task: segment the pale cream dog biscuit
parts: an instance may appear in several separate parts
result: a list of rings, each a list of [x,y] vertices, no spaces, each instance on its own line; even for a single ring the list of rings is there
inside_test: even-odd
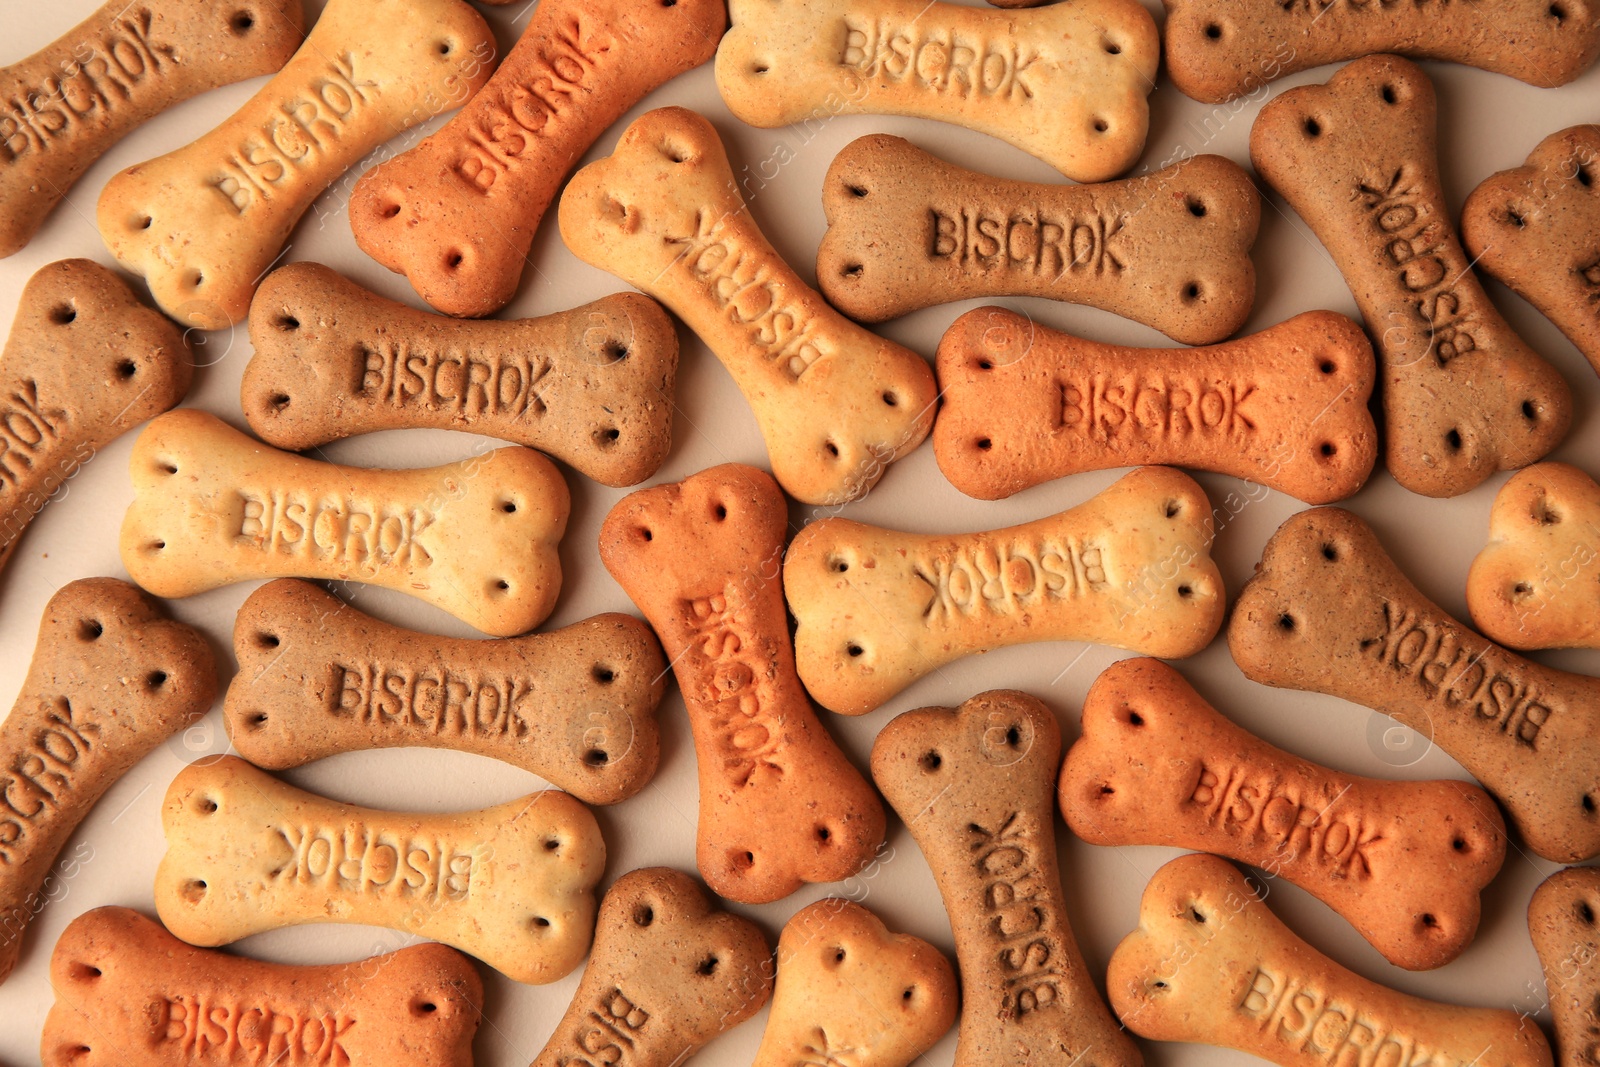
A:
[[[1096,845],[1165,845],[1217,853],[1251,864],[1306,889],[1351,922],[1392,964],[1416,970],[1439,967],[1455,958],[1470,944],[1479,926],[1480,893],[1501,868],[1505,853],[1505,824],[1492,799],[1478,787],[1455,781],[1387,781],[1333,771],[1274,747],[1230,722],[1199,695],[1177,671],[1154,659],[1123,660],[1104,671],[1091,687],[1082,711],[1082,738],[1071,747],[1061,772],[1058,797],[1065,820],[1075,834]]]
[[[869,332],[844,318],[803,282],[767,242],[742,199],[722,143],[707,119],[675,106],[650,112],[624,131],[612,156],[580,170],[563,194],[559,210],[561,237],[576,255],[656,297],[686,321],[727,368],[755,412],[776,478],[790,495],[808,504],[840,504],[866,494],[890,463],[918,446],[931,428],[936,395],[933,373],[921,356]]]
[[[1546,878],[1534,892],[1528,906],[1528,928],[1544,974],[1549,1007],[1555,1028],[1557,1061],[1562,1067],[1577,1067],[1593,1063],[1600,1052],[1600,1024],[1594,1009],[1600,998],[1600,936],[1595,927],[1600,910],[1600,868],[1582,867],[1565,869]]]
[[[57,996],[45,1022],[41,1053],[45,1067],[170,1067],[181,1064],[251,1067],[381,1067],[401,1063],[472,1067],[472,1042],[484,1007],[482,980],[469,960],[441,944],[424,943],[349,964],[298,966],[261,962],[191,947],[137,912],[121,907],[100,907],[77,918],[65,929],[52,955],[49,978]]]
[[[1026,693],[999,690],[976,695],[956,709],[926,708],[900,715],[881,731],[872,749],[872,777],[911,832],[933,872],[954,934],[964,1000],[953,1067],[1038,1067],[1043,1064],[1077,1064],[1083,1067],[1139,1067],[1142,1055],[1110,1015],[1095,986],[1069,925],[1055,845],[1053,790],[1061,752],[1060,729],[1051,710]]]
[[[58,490],[112,440],[139,423],[179,403],[189,388],[194,366],[184,337],[168,319],[141,303],[117,275],[90,260],[74,259],[49,264],[32,275],[22,292],[15,318],[0,357],[0,568],[15,549],[25,528]]]
[[[166,109],[212,88],[277,71],[301,43],[304,19],[301,0],[154,0],[141,4],[110,0],[83,21],[34,55],[0,69],[0,235],[0,257],[13,255],[28,243],[58,203],[93,162],[130,131]]]
[[[826,732],[797,676],[779,578],[787,530],[787,502],[770,476],[752,467],[723,464],[681,482],[634,492],[615,506],[600,529],[600,560],[657,631],[682,691],[697,751],[700,797],[695,859],[705,881],[720,895],[746,904],[781,899],[809,882],[834,882],[855,873],[870,861],[884,839],[885,818],[879,798]]]
[[[1564,463],[1544,462],[1518,472],[1499,490],[1490,513],[1488,543],[1474,560],[1467,578],[1466,601],[1475,626],[1496,642],[1516,649],[1569,648],[1600,648],[1600,484],[1584,472]]]
[[[1263,107],[1251,133],[1251,158],[1258,172],[1295,208],[1325,244],[1356,299],[1381,360],[1387,468],[1406,489],[1436,497],[1462,494],[1499,470],[1518,468],[1538,459],[1560,443],[1571,421],[1571,392],[1558,373],[1516,335],[1484,293],[1454,233],[1438,177],[1435,92],[1427,76],[1414,64],[1396,56],[1371,56],[1345,66],[1326,84],[1292,88]]]
[[[197,946],[219,946],[262,931],[315,922],[358,923],[385,927],[450,944],[484,961],[517,982],[541,984],[561,979],[584,959],[593,931],[596,886],[605,864],[606,846],[591,812],[568,794],[547,790],[479,811],[442,814],[396,813],[331,801],[291,787],[236,757],[224,756],[211,763],[194,763],[178,774],[167,791],[163,813],[167,849],[156,874],[155,901],[160,920],[177,936]]]
[[[731,27],[718,49],[715,72],[718,89],[733,114],[753,126],[772,128],[840,114],[903,115],[947,121],[998,137],[1043,160],[1078,182],[1104,181],[1128,169],[1142,152],[1148,129],[1147,97],[1154,87],[1160,44],[1152,16],[1135,0],[1088,0],[1014,14],[926,0],[730,0]]]
[[[767,1002],[771,992],[771,958],[767,940],[755,923],[717,908],[694,879],[675,870],[661,867],[633,870],[616,881],[602,900],[590,959],[573,1000],[533,1067],[578,1067],[600,1064],[634,1067],[676,1067],[714,1037],[751,1017]]]
[[[131,464],[135,498],[124,519],[120,540],[121,559],[136,582],[158,595],[181,598],[249,578],[298,577],[351,580],[390,587],[420,598],[497,637],[525,633],[549,616],[562,583],[557,545],[565,529],[571,498],[553,463],[528,448],[501,448],[461,462],[412,470],[371,470],[339,466],[269,449],[205,412],[182,408],[152,422],[135,443]]]
[[[1551,1051],[1537,1023],[1510,1010],[1449,1005],[1410,996],[1353,973],[1301,940],[1270,911],[1244,876],[1225,859],[1193,853],[1170,862],[1158,871],[1142,895],[1139,927],[1126,937],[1112,956],[1107,981],[1111,1003],[1127,1028],[1150,1039],[1205,1043],[1239,1050],[1288,1067],[1317,1067],[1346,1063],[1480,1064],[1489,1067],[1550,1067]]]
[[[1371,345],[1358,325],[1333,311],[1307,312],[1249,337],[1200,349],[1154,349],[1102,344],[1053,330],[1000,307],[971,310],[955,321],[941,340],[936,361],[943,402],[932,436],[939,466],[951,483],[970,496],[992,500],[1073,473],[1138,464],[1170,464],[1234,475],[1315,504],[1350,497],[1364,485],[1377,459],[1377,432],[1367,405],[1376,377]]]
[[[817,255],[818,284],[833,305],[859,321],[877,322],[939,303],[974,297],[1043,296],[1104,309],[1146,324],[1185,344],[1212,343],[1228,337],[1245,323],[1255,298],[1255,270],[1250,255],[1259,224],[1260,197],[1242,168],[1219,155],[1198,156],[1139,177],[1085,187],[1002,180],[952,165],[897,137],[879,134],[852,141],[834,160],[823,183],[823,203],[828,225]]]
[[[602,483],[614,486],[634,485],[655,473],[669,451],[679,342],[671,318],[652,301],[636,293],[615,294],[571,310],[534,319],[464,322],[422,312],[380,297],[319,264],[295,263],[271,273],[256,292],[249,319],[254,353],[242,379],[241,403],[252,429],[275,447],[299,451],[358,433],[405,427],[426,427],[475,432],[543,450]]]
[[[156,302],[181,324],[219,330],[245,318],[256,285],[280,256],[291,231],[314,199],[371,149],[408,128],[465,102],[489,77],[494,40],[482,16],[461,0],[330,0],[294,58],[230,119],[188,146],[121,172],[108,182],[99,199],[96,223],[109,250],[126,268],[146,278]]]
[[[792,542],[783,568],[785,593],[796,620],[795,653],[801,680],[818,703],[842,714],[863,714],[877,708],[921,676],[964,656],[1012,644],[1056,640],[1092,641],[1163,657],[1180,658],[1202,650],[1220,629],[1225,608],[1223,583],[1210,554],[1210,505],[1201,487],[1179,470],[1152,467],[1135,470],[1089,501],[1059,514],[1003,530],[961,535],[916,535],[833,517],[807,526]]]
[[[946,957],[930,943],[908,934],[894,934],[867,908],[846,900],[827,897],[797,912],[784,926],[778,945],[776,982],[772,1005],[753,1067],[793,1067],[798,1064],[848,1064],[852,1067],[905,1067],[934,1045],[956,1021],[959,999],[955,973]]]
[[[711,60],[728,19],[722,0],[548,0],[538,5],[521,38],[487,84],[446,126],[406,153],[367,172],[351,195],[351,225],[360,248],[390,269],[404,274],[428,304],[451,315],[481,316],[503,307],[516,293],[537,227],[571,168],[611,125],[648,93],[678,75]]]
[[[282,578],[255,590],[240,609],[233,634],[239,668],[229,687],[223,712],[229,735],[239,754],[263,769],[282,770],[339,753],[397,746],[422,746],[467,751],[513,763],[591,804],[611,804],[636,794],[655,774],[660,750],[656,717],[667,668],[652,630],[640,620],[621,614],[599,615],[556,631],[494,641],[450,639],[406,630],[370,617],[313,584]]]
[[[88,578],[67,584],[47,603],[33,657],[20,694],[0,728],[0,981],[10,974],[20,955],[23,934],[31,918],[44,906],[43,889],[59,851],[105,791],[159,744],[209,711],[218,686],[210,645],[198,631],[164,617],[154,601],[132,586],[112,578]]]
[[[1258,568],[1236,603],[1227,634],[1231,654],[1246,676],[1260,683],[1336,695],[1392,716],[1447,752],[1495,795],[1532,851],[1555,862],[1574,862],[1600,854],[1600,726],[1600,680],[1535,664],[1482,638],[1434,604],[1402,574],[1365,521],[1339,508],[1318,508],[1291,516],[1268,541]]]

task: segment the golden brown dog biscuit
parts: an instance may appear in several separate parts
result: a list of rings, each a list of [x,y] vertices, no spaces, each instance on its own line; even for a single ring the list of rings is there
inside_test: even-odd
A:
[[[1255,575],[1240,594],[1227,633],[1231,654],[1247,677],[1265,684],[1330,694],[1373,708],[1413,728],[1453,757],[1500,801],[1532,851],[1555,862],[1572,862],[1600,854],[1600,754],[1592,740],[1600,734],[1600,680],[1538,665],[1485,640],[1430,601],[1400,572],[1366,522],[1339,508],[1318,508],[1290,517],[1269,540]]]
[[[809,525],[792,541],[784,566],[784,588],[796,621],[795,652],[801,679],[819,704],[843,714],[863,714],[878,707],[916,679],[963,656],[1013,644],[1054,640],[1092,641],[1163,657],[1182,658],[1206,647],[1222,625],[1224,586],[1209,553],[1210,506],[1203,490],[1182,471],[1151,467],[1134,471],[1091,500],[1056,515],[1006,529],[963,535],[914,535],[834,517]]]
[[[308,37],[287,65],[232,117],[188,146],[123,171],[109,181],[98,199],[97,226],[110,252],[129,270],[144,277],[161,308],[184,325],[215,331],[244,319],[256,286],[281,255],[289,234],[314,199],[371,149],[408,128],[462,104],[488,79],[495,42],[482,16],[461,0],[329,0]]]
[[[840,504],[866,494],[892,461],[914,449],[928,434],[937,397],[932,371],[920,356],[859,327],[836,312],[781,259],[749,215],[717,131],[699,114],[677,107],[651,111],[624,131],[612,156],[585,167],[564,191],[559,210],[560,230],[568,248],[585,261],[612,272],[666,304],[698,334],[725,365],[755,412],[777,480],[790,495],[805,503]]]
[[[515,295],[538,225],[571,168],[603,133],[650,91],[711,59],[728,20],[722,0],[674,0],[670,3],[627,0],[549,0],[539,4],[521,38],[491,79],[450,122],[413,149],[368,171],[352,192],[350,217],[357,244],[377,261],[406,277],[430,305],[451,315],[482,316],[500,309]]]
[[[152,422],[135,444],[131,464],[136,497],[123,522],[119,544],[123,561],[134,581],[160,596],[183,597],[251,578],[306,577],[377,584],[416,596],[497,637],[525,633],[549,616],[562,583],[557,545],[564,531],[571,502],[564,482],[551,462],[529,448],[500,448],[451,465],[400,471],[349,468],[280,452],[259,444],[208,413],[182,408]]]
[[[189,388],[194,367],[184,337],[170,321],[141,303],[121,278],[90,260],[58,260],[38,270],[25,285],[0,361],[0,559],[2,569],[23,531],[54,494],[109,442],[141,422],[178,404]]]
[[[251,305],[250,334],[255,352],[245,372],[240,399],[251,428],[276,447],[299,451],[358,433],[405,427],[427,427],[480,433],[543,450],[608,486],[634,485],[655,473],[669,451],[679,342],[671,319],[652,300],[635,293],[619,293],[555,315],[512,321],[463,322],[425,313],[382,298],[318,264],[296,263],[277,270],[262,283]]]
[[[675,870],[657,867],[634,870],[617,880],[602,900],[591,957],[574,998],[533,1067],[594,1067],[607,1064],[631,1067],[675,1067],[713,1038],[757,1013],[771,994],[771,955],[765,937],[754,923],[716,908],[695,880]]]
[[[1600,648],[1600,484],[1581,470],[1563,463],[1543,462],[1516,473],[1497,493],[1490,515],[1488,543],[1473,561],[1467,580],[1467,602],[1474,624],[1495,642],[1521,650],[1559,647]]]
[[[401,1063],[472,1067],[472,1041],[483,1010],[483,982],[469,960],[444,945],[424,943],[349,964],[298,966],[260,962],[191,947],[136,911],[102,906],[75,919],[61,935],[51,960],[51,982],[57,997],[46,1019],[41,1054],[45,1067],[167,1067],[178,1064],[205,1064],[223,1067],[270,1064],[280,1067],[379,1067]]]
[[[166,109],[210,89],[279,70],[301,43],[303,24],[302,0],[150,0],[144,3],[109,0],[84,21],[33,55],[0,70],[0,220],[0,257],[13,255],[28,243],[57,204],[93,162],[130,131]]]
[[[1185,344],[1212,343],[1228,337],[1244,324],[1255,298],[1255,270],[1250,254],[1259,223],[1260,200],[1252,182],[1242,169],[1222,156],[1200,155],[1145,176],[1090,186],[1049,185],[1000,179],[952,165],[897,137],[878,134],[852,141],[834,160],[823,183],[823,203],[828,225],[816,258],[819,285],[832,304],[859,321],[878,322],[938,303],[974,297],[1042,296],[1105,309],[1150,326]]]
[[[1557,1062],[1563,1067],[1580,1067],[1593,1062],[1600,1051],[1600,1025],[1593,1008],[1600,999],[1600,975],[1594,964],[1600,957],[1600,938],[1595,930],[1596,915],[1600,913],[1600,868],[1581,867],[1565,869],[1549,876],[1535,889],[1528,907],[1528,924],[1532,941],[1541,963],[1556,1035]]]
[[[1467,1007],[1428,1001],[1382,986],[1350,971],[1301,940],[1270,911],[1244,876],[1225,859],[1192,853],[1169,862],[1158,871],[1142,895],[1139,927],[1126,937],[1112,956],[1107,982],[1111,1003],[1127,1028],[1149,1039],[1206,1043],[1236,1049],[1288,1067],[1319,1067],[1341,1063],[1476,1064],[1486,1067],[1551,1067],[1550,1048],[1537,1024],[1507,1009]]]
[[[211,763],[193,763],[175,778],[167,792],[162,819],[168,845],[156,875],[155,900],[160,919],[177,937],[208,948],[264,931],[303,923],[340,922],[381,926],[444,942],[471,954],[518,982],[541,984],[561,979],[583,960],[593,931],[596,886],[605,864],[606,846],[591,812],[568,794],[545,790],[481,811],[441,814],[396,813],[334,802],[291,787],[236,757],[224,756]]]
[[[1025,12],[1008,13],[925,0],[730,0],[731,27],[718,49],[714,75],[722,98],[734,115],[753,126],[770,128],[842,114],[904,115],[946,121],[998,137],[1043,160],[1078,182],[1104,181],[1128,169],[1142,152],[1148,129],[1148,104],[1159,59],[1159,39],[1152,16],[1135,0],[1087,0]]]
[[[105,791],[161,742],[208,711],[218,686],[213,655],[204,637],[194,629],[166,618],[153,600],[126,583],[110,578],[87,578],[65,585],[47,604],[26,679],[9,715],[0,724],[0,955],[0,983],[16,965],[25,928],[42,905],[41,888],[61,848]]]
[[[1347,65],[1326,84],[1291,89],[1263,107],[1251,133],[1251,158],[1258,172],[1294,207],[1327,247],[1353,293],[1381,357],[1387,466],[1398,482],[1415,492],[1437,497],[1463,494],[1498,470],[1519,468],[1540,458],[1562,441],[1571,420],[1571,392],[1558,373],[1516,335],[1485,294],[1456,238],[1440,187],[1436,147],[1436,103],[1433,85],[1419,67],[1396,56],[1372,56]]]
[[[904,821],[932,869],[951,922],[961,976],[963,1003],[954,1067],[1029,1067],[1047,1063],[1080,1064],[1084,1067],[1139,1067],[1141,1054],[1111,1017],[1091,978],[1068,922],[1055,847],[1053,790],[1060,757],[1060,731],[1052,711],[1036,699],[1020,692],[997,690],[975,696],[956,709],[926,708],[900,715],[881,731],[872,749],[872,778]]]
[[[1318,504],[1343,499],[1360,490],[1376,463],[1377,434],[1367,403],[1376,377],[1371,346],[1358,324],[1331,311],[1307,312],[1244,339],[1199,349],[1151,349],[1098,343],[1050,329],[1000,307],[971,310],[955,321],[941,340],[936,362],[943,403],[932,434],[939,467],[958,490],[981,499],[997,499],[1071,473],[1140,464],[1167,464],[1231,474]]]
[[[659,634],[685,700],[698,759],[700,795],[696,864],[706,881],[719,895],[744,903],[766,903],[788,895],[807,882],[835,882],[860,870],[884,839],[885,819],[880,800],[821,725],[796,673],[779,578],[788,521],[785,499],[770,476],[754,468],[724,464],[677,483],[634,492],[613,508],[599,534],[600,559]]]
[[[1096,845],[1164,845],[1217,853],[1264,869],[1308,890],[1344,917],[1393,964],[1415,970],[1444,966],[1465,950],[1478,930],[1481,891],[1499,871],[1505,855],[1505,823],[1490,796],[1463,781],[1383,781],[1334,771],[1275,748],[1232,723],[1205,701],[1178,672],[1155,659],[1121,660],[1102,673],[1090,689],[1082,713],[1082,735],[1069,752],[1058,783],[1062,813],[1074,833]]]

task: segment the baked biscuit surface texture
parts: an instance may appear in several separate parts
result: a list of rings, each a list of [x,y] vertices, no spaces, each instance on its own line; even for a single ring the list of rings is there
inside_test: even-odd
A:
[[[1600,996],[1600,978],[1593,964],[1600,955],[1600,936],[1595,927],[1600,910],[1600,869],[1584,867],[1565,869],[1549,876],[1536,888],[1529,903],[1527,918],[1530,936],[1541,963],[1554,1026],[1557,1061],[1562,1067],[1576,1067],[1593,1062],[1600,1049],[1600,1024],[1593,1009]]]

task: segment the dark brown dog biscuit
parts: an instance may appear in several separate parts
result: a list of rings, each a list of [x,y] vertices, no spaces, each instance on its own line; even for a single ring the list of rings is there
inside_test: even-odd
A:
[[[1580,1067],[1594,1063],[1600,1055],[1600,1020],[1595,1010],[1600,1001],[1600,936],[1596,926],[1600,908],[1600,869],[1590,867],[1564,869],[1546,878],[1534,891],[1528,907],[1529,932],[1544,973],[1548,1000],[1556,1035],[1555,1045],[1559,1067]]]

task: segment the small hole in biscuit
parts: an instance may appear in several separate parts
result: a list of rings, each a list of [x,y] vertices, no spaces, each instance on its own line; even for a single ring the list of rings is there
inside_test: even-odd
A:
[[[92,981],[101,977],[104,973],[100,968],[90,964],[76,963],[72,969],[74,978],[80,981]]]
[[[849,569],[849,562],[843,559],[834,559],[830,564],[830,569],[837,573],[846,573]]]
[[[464,260],[464,254],[458,250],[453,250],[446,254],[445,263],[447,269],[453,270],[458,268]]]
[[[1582,922],[1587,925],[1593,925],[1595,922],[1595,912],[1591,905],[1586,901],[1580,901],[1578,905],[1578,910],[1579,916]]]
[[[501,504],[500,510],[504,513],[511,514],[517,511],[517,505],[511,501],[506,501]]]
[[[133,377],[137,371],[137,365],[131,360],[123,359],[116,364],[116,371],[119,377],[125,380]]]
[[[1307,135],[1314,138],[1320,136],[1322,130],[1320,124],[1316,119],[1307,117],[1303,124],[1303,129]]]
[[[986,436],[976,441],[976,447],[980,450],[986,451],[992,449],[992,440]]]
[[[1532,400],[1524,400],[1521,405],[1521,412],[1524,418],[1531,421],[1536,419],[1537,415],[1537,408]]]
[[[1557,3],[1549,5],[1548,12],[1558,23],[1564,21],[1566,17],[1566,12],[1563,5]]]
[[[1296,628],[1296,621],[1290,614],[1284,613],[1279,616],[1277,624],[1280,629],[1287,632],[1292,631]]]
[[[1175,518],[1182,510],[1181,503],[1176,500],[1167,500],[1164,505],[1164,514],[1166,518]]]
[[[1191,586],[1185,584],[1177,587],[1177,593],[1180,598],[1189,598],[1194,594]]]
[[[509,590],[510,586],[508,581],[502,578],[503,579],[497,579],[494,583],[495,588],[501,591]]]
[[[102,623],[93,619],[81,621],[79,629],[80,636],[83,640],[92,641],[97,639],[103,634],[104,630]]]
[[[1508,207],[1506,211],[1506,220],[1511,224],[1520,229],[1526,228],[1526,218],[1520,211],[1513,207]]]
[[[157,469],[168,476],[175,475],[178,471],[178,467],[169,461],[157,464]]]
[[[1518,599],[1522,599],[1532,594],[1533,590],[1532,586],[1528,583],[1524,582],[1518,582],[1513,587],[1513,594]]]
[[[1584,811],[1589,814],[1594,814],[1596,810],[1596,802],[1592,794],[1585,794],[1582,799],[1582,806]]]
[[[1594,180],[1592,173],[1585,167],[1579,166],[1576,171],[1575,176],[1577,181],[1584,187],[1592,187]]]
[[[1535,522],[1544,526],[1550,526],[1559,524],[1562,518],[1561,514],[1553,508],[1545,501],[1541,499],[1536,506],[1532,516]]]
[[[886,406],[893,407],[898,406],[898,399],[894,393],[886,391],[880,396]]]
[[[1431,929],[1438,928],[1439,924],[1435,916],[1431,913],[1424,913],[1421,917],[1421,921],[1424,926]]]
[[[257,641],[260,646],[264,648],[276,648],[280,646],[281,641],[277,635],[264,632],[257,634]]]
[[[268,722],[269,718],[268,714],[264,712],[257,712],[249,717],[247,720],[248,725],[253,729],[259,729],[264,726]]]
[[[168,679],[166,671],[156,670],[147,675],[147,685],[151,688],[158,688],[165,684]]]
[[[1222,29],[1220,25],[1215,23],[1211,23],[1206,26],[1204,32],[1207,38],[1213,40],[1219,40],[1222,36]]]
[[[1191,282],[1183,289],[1183,296],[1185,300],[1192,301],[1198,298],[1201,293],[1201,288],[1199,284],[1195,282]]]
[[[918,760],[925,771],[932,772],[939,770],[942,766],[942,756],[936,751],[929,750]]]
[[[734,866],[741,870],[747,870],[753,868],[755,861],[754,852],[746,851],[741,853],[735,853],[732,858]]]
[[[1206,923],[1206,916],[1196,906],[1191,906],[1189,910],[1190,917],[1197,923],[1202,924]]]
[[[915,991],[915,987],[909,987],[902,991],[902,1000],[907,1002],[911,1000]]]
[[[864,268],[862,264],[857,263],[845,265],[841,271],[841,276],[855,278],[859,277],[863,274]]]
[[[771,68],[765,64],[759,64],[752,67],[752,73],[756,75],[764,75],[768,73]]]
[[[718,522],[726,520],[728,512],[725,505],[719,503],[713,508],[714,516]]]
[[[1134,710],[1130,709],[1127,716],[1127,722],[1134,727],[1141,727],[1145,724],[1145,720],[1141,714]]]
[[[275,410],[281,410],[289,406],[291,399],[287,394],[279,393],[275,393],[269,399],[269,406]]]
[[[620,439],[620,429],[613,427],[600,431],[596,436],[601,447],[609,447]]]
[[[61,305],[52,309],[49,313],[50,321],[58,325],[69,325],[78,317],[75,309],[69,305]]]
[[[1392,85],[1384,85],[1381,90],[1381,97],[1386,104],[1392,105],[1398,102],[1398,96],[1395,89]]]
[[[1462,447],[1462,438],[1458,429],[1451,429],[1445,436],[1445,441],[1452,451],[1459,451]]]
[[[190,272],[187,276],[187,283],[190,288],[198,288],[203,285],[205,279],[202,271],[196,270]]]
[[[825,826],[818,826],[816,829],[816,834],[819,840],[825,844],[831,842],[831,830]]]
[[[1204,217],[1207,213],[1207,209],[1204,203],[1196,199],[1190,199],[1187,203],[1188,212],[1195,217]]]
[[[603,345],[602,352],[609,360],[616,361],[626,359],[630,353],[629,347],[624,343],[614,340],[609,340]]]
[[[868,195],[868,190],[864,187],[851,184],[845,187],[851,194],[857,198],[866,198]]]
[[[163,539],[150,543],[151,550],[158,551],[164,550],[166,546],[166,542]]]
[[[392,202],[380,208],[379,213],[380,217],[386,219],[391,219],[397,217],[400,213],[403,207],[398,203],[392,203]]]
[[[680,164],[686,162],[688,158],[687,154],[675,145],[669,144],[665,144],[662,149],[663,156],[675,164]]]
[[[852,643],[847,646],[847,652],[849,656],[853,658],[860,657],[864,651],[860,645]]]
[[[1321,553],[1324,559],[1331,562],[1337,561],[1338,557],[1336,546],[1331,543],[1324,543],[1321,548]]]
[[[697,973],[703,976],[712,976],[716,971],[720,961],[715,955],[707,957],[704,961],[702,961],[696,969]]]
[[[544,839],[542,843],[545,850],[551,852],[558,850],[560,846],[560,841],[556,838],[553,837]]]
[[[134,228],[140,230],[147,230],[151,228],[153,224],[153,217],[148,215],[138,216],[134,223]]]
[[[1331,360],[1325,360],[1319,363],[1319,371],[1325,375],[1330,375],[1336,372],[1338,366]]]
[[[196,804],[196,809],[203,814],[213,814],[218,811],[219,806],[215,800],[210,798],[203,798]]]
[[[847,953],[843,947],[837,947],[834,952],[833,958],[833,962],[837,964],[845,961]]]
[[[187,881],[180,892],[186,901],[192,904],[198,904],[204,897],[208,888],[207,883],[203,880],[196,879]]]
[[[1108,784],[1101,784],[1098,791],[1098,792],[1101,797],[1115,795],[1115,788]]]
[[[609,755],[606,751],[596,748],[592,748],[585,753],[583,759],[585,764],[592,768],[597,768],[605,766],[609,763]]]
[[[634,910],[633,920],[635,924],[641,927],[648,927],[654,922],[654,915],[653,908],[647,904],[643,904]]]
[[[253,28],[255,20],[253,14],[248,11],[238,11],[232,18],[230,24],[235,33],[244,33]]]
[[[425,1001],[417,1004],[417,1012],[424,1014],[429,1014],[437,1011],[437,1004],[431,1001]]]
[[[596,664],[592,669],[591,674],[595,681],[602,685],[610,685],[615,679],[615,672],[609,667],[602,664]]]
[[[985,358],[978,360],[977,365],[980,370],[987,371],[993,369],[994,365],[993,362]]]
[[[1333,456],[1338,452],[1334,443],[1325,441],[1320,444],[1318,449],[1321,456],[1328,458]]]
[[[441,41],[437,43],[436,48],[439,55],[446,56],[450,54],[452,50],[452,46],[450,42],[446,41]]]
[[[647,528],[641,528],[641,534],[644,540],[648,542],[653,540],[653,534],[651,530]]]
[[[677,0],[661,0],[661,6],[668,8],[676,7]]]
[[[531,921],[531,925],[536,928],[542,929],[546,929],[550,927],[551,923],[548,918],[541,916],[535,916]]]
[[[1099,133],[1104,133],[1108,131],[1109,125],[1107,121],[1103,118],[1096,118],[1092,124],[1095,131]]]
[[[1013,725],[1006,730],[1006,744],[1010,747],[1015,747],[1021,743],[1021,730],[1015,725]]]
[[[1452,849],[1457,852],[1464,852],[1468,851],[1468,843],[1464,838],[1457,836],[1452,841]]]
[[[834,458],[838,458],[840,453],[837,445],[831,441],[827,441],[824,445],[825,450]]]

